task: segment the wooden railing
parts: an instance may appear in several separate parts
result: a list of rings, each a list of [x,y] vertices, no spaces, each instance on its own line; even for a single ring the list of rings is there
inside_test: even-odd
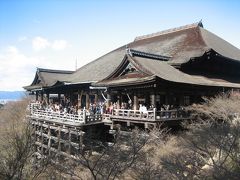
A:
[[[138,110],[118,109],[114,109],[109,119],[135,120],[135,121],[139,120],[140,122],[141,120],[148,121],[160,121],[177,120],[186,119],[190,118],[190,114],[182,110],[177,109],[173,110],[168,110],[158,111],[157,112],[155,108],[154,109],[149,111],[143,112]],[[89,124],[97,122],[102,122],[103,116],[100,114],[91,114],[87,113],[84,109],[81,113],[76,115],[74,114],[56,112],[52,112],[43,110],[39,110],[38,104],[35,104],[30,106],[31,117],[36,118],[40,118],[45,120],[49,120],[57,122],[67,123],[78,124]]]
[[[155,115],[156,111],[155,110],[151,111],[146,111],[148,112],[144,113],[138,110],[134,110],[120,109],[115,109],[113,110],[112,119],[114,116],[119,117],[124,117],[130,119],[130,118],[135,119],[142,119],[151,120],[155,120]]]
[[[31,110],[31,115],[29,115],[33,118],[37,118],[41,119],[54,121],[59,122],[65,122],[76,123],[85,124],[86,122],[82,115],[77,115],[66,113],[53,112],[42,110],[35,109]]]
[[[84,109],[80,114],[75,114],[65,113],[55,112],[38,109],[37,107],[31,106],[30,109],[30,117],[35,118],[46,120],[54,121],[57,122],[62,123],[81,124],[88,124],[102,121],[102,115],[100,114],[91,114],[87,113]]]
[[[183,110],[170,110],[156,111],[155,107],[153,110],[148,111],[144,112],[137,110],[118,109],[114,109],[111,118],[119,118],[128,119],[139,120],[158,121],[181,119],[185,119],[190,117],[190,114],[186,112]]]

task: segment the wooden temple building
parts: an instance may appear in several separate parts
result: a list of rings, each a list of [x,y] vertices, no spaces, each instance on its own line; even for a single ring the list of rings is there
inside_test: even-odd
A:
[[[202,22],[197,23],[163,31],[143,36],[136,37],[134,41],[116,49],[80,68],[73,72],[69,71],[42,69],[37,69],[35,77],[31,85],[23,87],[28,91],[36,95],[36,100],[47,103],[67,103],[77,108],[79,113],[72,115],[61,113],[50,113],[43,110],[36,109],[32,111],[31,118],[34,122],[37,132],[43,133],[43,125],[50,130],[64,128],[69,134],[70,139],[76,131],[86,132],[93,127],[97,127],[93,131],[97,131],[102,128],[104,129],[106,125],[112,130],[115,124],[121,124],[122,126],[131,127],[137,125],[147,128],[154,127],[157,123],[177,121],[187,119],[191,116],[181,111],[183,107],[195,103],[201,102],[201,96],[213,96],[219,93],[240,89],[240,50],[214,34],[203,28]],[[90,113],[89,109],[94,105],[99,103],[104,107],[101,113]],[[143,105],[148,109],[144,112],[138,109]],[[69,148],[72,144],[68,138]]]

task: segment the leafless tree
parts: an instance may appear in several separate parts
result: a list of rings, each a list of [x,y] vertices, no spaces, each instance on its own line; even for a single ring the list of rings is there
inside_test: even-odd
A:
[[[1,124],[0,129],[0,179],[32,179],[36,178],[41,174],[42,174],[49,163],[49,158],[43,158],[37,162],[33,162],[33,156],[35,152],[34,145],[34,141],[32,137],[33,131],[30,122],[26,119],[27,111],[27,106],[29,102],[26,98],[21,101],[8,103],[0,113],[0,120]]]
[[[140,131],[136,129],[131,132],[127,133],[123,133],[117,132],[115,135],[115,139],[113,143],[109,144],[105,144],[98,141],[98,142],[88,138],[89,142],[93,143],[95,144],[85,144],[85,148],[80,151],[75,157],[75,158],[69,166],[73,170],[71,175],[80,179],[116,179],[123,178],[127,171],[129,171],[131,167],[135,164],[138,159],[142,157],[145,152],[143,149],[150,140],[149,135],[145,132]],[[96,149],[96,145],[99,147]],[[82,176],[84,173],[84,177]]]
[[[229,93],[220,95],[214,98],[209,99],[205,98],[205,102],[199,105],[194,105],[190,108],[196,115],[198,121],[187,125],[188,131],[179,137],[179,152],[173,152],[162,158],[162,164],[164,169],[169,172],[169,176],[173,179],[240,179],[240,162],[239,158],[240,154],[240,120],[238,116],[240,112],[240,97],[238,93]]]

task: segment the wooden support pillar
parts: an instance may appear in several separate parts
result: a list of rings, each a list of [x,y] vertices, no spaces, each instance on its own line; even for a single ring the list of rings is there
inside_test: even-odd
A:
[[[67,150],[69,155],[71,155],[71,131],[69,127],[68,130],[68,150]]]
[[[180,100],[180,106],[184,106],[184,95],[182,94],[179,96]]]
[[[138,110],[139,109],[138,105],[139,106],[138,98],[136,94],[134,94],[134,100],[133,104],[134,102],[133,106],[134,110]]]
[[[58,93],[58,101],[60,105],[61,103],[61,95],[62,94]]]
[[[50,152],[51,144],[51,133],[50,124],[48,124],[48,149],[49,155],[51,151]]]
[[[43,91],[41,91],[40,98],[41,101],[43,101]]]
[[[165,100],[166,105],[168,105],[170,102],[170,97],[169,93],[166,93]]]
[[[87,121],[86,111],[87,110],[83,109],[83,121],[85,125]]]
[[[37,127],[39,127],[39,122],[35,121],[34,124],[34,143],[37,142],[37,134],[38,130]],[[34,146],[34,151],[37,152],[37,147],[35,143]]]
[[[151,106],[152,104],[155,108],[156,106],[156,97],[155,93],[153,94],[152,95],[151,104],[152,102]]]
[[[108,92],[107,97],[107,101],[106,108],[109,108],[110,106],[111,100],[111,96]]]
[[[94,100],[97,105],[98,102],[98,94],[96,92]]]
[[[83,91],[79,92],[81,91],[78,91],[78,109],[79,109],[83,108],[81,106],[82,99],[82,95]]]
[[[83,135],[84,137],[84,132],[82,131],[80,131],[79,136],[79,149],[81,153],[83,150],[83,137],[84,139]]]
[[[41,125],[40,129],[41,141],[41,143],[40,141],[41,147],[41,154],[43,154],[43,124],[42,121],[40,127]]]
[[[147,127],[149,127],[147,122],[144,123],[144,128],[147,129],[149,128]]]
[[[49,105],[49,93],[46,94],[47,98],[47,102]]]
[[[86,93],[86,109],[89,109],[90,104],[89,100],[90,101],[89,97],[89,93]]]
[[[61,150],[61,126],[58,126],[58,138],[57,136],[58,140],[58,152],[62,151]]]
[[[120,109],[121,107],[121,93],[118,97],[117,102],[117,109]]]
[[[36,101],[38,101],[38,97],[39,95],[38,91],[36,91]]]

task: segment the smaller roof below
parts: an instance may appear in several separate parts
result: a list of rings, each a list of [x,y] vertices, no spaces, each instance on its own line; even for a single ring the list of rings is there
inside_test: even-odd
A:
[[[52,86],[58,82],[63,82],[67,81],[68,76],[74,72],[75,71],[57,70],[49,69],[37,68],[37,69],[34,80],[33,81],[31,85],[27,86],[26,86],[23,88],[29,91]]]

